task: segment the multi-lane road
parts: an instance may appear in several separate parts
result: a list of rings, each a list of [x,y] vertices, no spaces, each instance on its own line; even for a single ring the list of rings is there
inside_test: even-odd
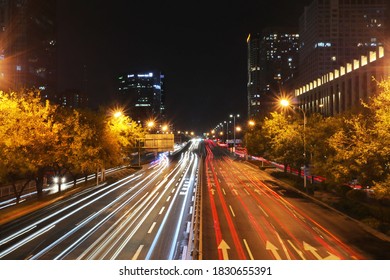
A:
[[[235,160],[233,156],[210,141],[192,141],[181,151],[171,158],[164,155],[141,170],[114,183],[99,185],[65,197],[61,200],[6,224],[0,226],[0,259],[132,259],[160,260],[181,259],[234,259],[238,260],[265,259],[389,259],[390,246],[388,241],[384,241],[368,233],[357,223],[351,219],[316,203],[303,195],[291,190],[265,173],[243,161]]]
[[[197,182],[199,159],[197,151],[199,142],[194,142],[174,159],[168,160],[167,156],[163,156],[140,171],[109,185],[100,185],[75,194],[60,201],[5,225],[1,226],[0,253],[0,259],[181,259],[187,255],[188,249],[194,198]]]
[[[222,259],[249,260],[253,259],[300,260],[311,259],[315,260],[362,259],[390,259],[390,243],[379,239],[368,233],[355,221],[328,208],[315,203],[310,199],[290,189],[257,168],[239,160],[235,160],[226,151],[219,148],[211,140],[206,143],[207,155],[205,162],[205,172],[203,192],[203,227],[201,257],[205,259]]]

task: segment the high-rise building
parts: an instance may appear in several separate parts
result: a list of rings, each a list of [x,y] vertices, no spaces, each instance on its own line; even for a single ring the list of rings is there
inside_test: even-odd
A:
[[[0,89],[4,90],[39,89],[44,97],[49,97],[48,94],[55,92],[57,85],[57,59],[56,24],[56,18],[57,0],[48,1],[44,0],[4,0],[0,2]]]
[[[262,91],[260,85],[260,49],[259,51],[261,38],[260,34],[249,34],[247,39],[248,55],[247,69],[248,77],[247,89],[248,109],[248,119],[251,119],[255,117],[260,114],[261,107],[260,94]]]
[[[248,118],[264,117],[271,111],[276,96],[280,95],[284,86],[294,75],[297,67],[298,59],[299,36],[297,32],[290,28],[285,28],[280,27],[276,28],[268,28],[257,34],[250,34],[247,39],[248,49],[248,82],[247,86],[248,102]]]
[[[151,119],[162,121],[165,121],[165,101],[163,81],[164,77],[160,72],[153,72],[124,74],[119,76],[117,81],[118,89],[118,101],[125,106],[130,115],[134,120],[144,122]]]
[[[361,56],[366,54],[370,51],[376,51],[378,47],[384,45],[385,39],[386,3],[389,0],[314,0],[309,6],[305,7],[304,12],[300,18],[299,23],[300,45],[299,72],[299,78],[300,84],[305,84]]]

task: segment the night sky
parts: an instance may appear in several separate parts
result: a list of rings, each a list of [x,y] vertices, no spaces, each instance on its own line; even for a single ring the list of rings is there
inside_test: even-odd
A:
[[[199,133],[207,131],[218,123],[228,118],[229,113],[240,113],[246,121],[247,95],[246,87],[247,79],[247,50],[246,39],[249,33],[259,32],[262,28],[272,26],[298,26],[298,18],[311,0],[294,1],[290,0],[276,1],[250,0],[206,0],[181,1],[157,0],[114,0],[110,1],[90,0],[59,0],[58,11],[59,67],[59,82],[60,90],[71,88],[82,89],[83,69],[86,64],[88,84],[87,88],[92,106],[96,107],[100,104],[110,104],[115,92],[115,80],[119,73],[126,72],[161,70],[165,75],[165,89],[168,119],[180,130],[194,130]]]

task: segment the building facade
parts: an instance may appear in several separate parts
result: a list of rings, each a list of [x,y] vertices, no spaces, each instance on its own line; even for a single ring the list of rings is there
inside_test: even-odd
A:
[[[305,7],[304,12],[299,20],[300,49],[299,54],[299,84],[305,84],[359,57],[366,54],[370,51],[375,51],[379,46],[383,46],[386,38],[385,29],[387,0],[314,0],[309,6]]]
[[[295,77],[298,61],[299,37],[298,33],[290,28],[282,28],[269,28],[265,29],[260,33],[248,36],[247,42],[248,48],[248,82],[247,86],[248,106],[248,119],[265,117],[272,110],[274,105],[276,96],[278,96],[284,91],[283,87],[287,82]]]
[[[165,121],[165,112],[164,79],[164,75],[157,71],[153,72],[141,73],[135,73],[120,75],[117,80],[118,88],[117,98],[119,102],[125,106],[131,118],[135,120],[143,123],[149,120]]]
[[[376,94],[378,90],[377,82],[390,77],[390,58],[388,52],[385,51],[384,47],[380,46],[374,51],[370,51],[365,55],[360,56],[333,70],[295,89],[295,96],[300,107],[307,113],[319,113],[326,116],[333,116],[348,111],[359,110],[362,101],[367,103],[370,97]]]
[[[43,96],[49,98],[49,94],[54,93],[57,89],[57,48],[56,19],[57,1],[35,0],[2,0],[0,6],[0,90],[6,90],[35,89],[40,90]]]

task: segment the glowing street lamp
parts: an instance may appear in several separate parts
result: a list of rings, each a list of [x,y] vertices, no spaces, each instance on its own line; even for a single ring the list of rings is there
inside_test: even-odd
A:
[[[281,99],[280,101],[280,105],[283,107],[291,107],[291,108],[300,110],[303,114],[303,146],[304,166],[303,170],[304,182],[304,189],[307,191],[305,192],[309,191],[307,189],[306,170],[306,123],[307,121],[306,116],[306,112],[301,107],[292,105],[289,100],[285,99]]]
[[[150,130],[152,127],[154,127],[155,124],[154,121],[148,121],[147,125]]]
[[[162,127],[162,131],[165,133],[168,129],[168,125],[163,125]]]
[[[123,114],[121,111],[118,111],[114,113],[114,117],[117,118],[121,117]]]

